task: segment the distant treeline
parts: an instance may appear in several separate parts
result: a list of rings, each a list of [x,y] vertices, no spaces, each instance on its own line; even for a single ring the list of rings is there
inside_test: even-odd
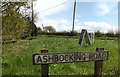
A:
[[[113,34],[115,33],[101,33],[100,31],[96,31],[98,32],[95,32],[95,36],[98,37],[104,37],[102,36],[107,37],[120,37],[120,34],[119,33]]]
[[[71,32],[73,31],[69,32],[66,31],[62,32],[48,32],[40,30],[38,30],[38,35],[54,35],[67,36],[78,36],[82,33],[75,32]],[[100,31],[96,31],[98,32],[95,32],[95,37],[104,37],[102,36],[107,37],[119,37],[120,35],[119,33],[113,34],[115,33],[101,33]],[[88,34],[91,35],[91,33]]]
[[[42,33],[38,33],[38,35],[44,34],[49,35],[54,35],[67,36],[78,36],[82,33],[72,32],[60,32],[52,33],[44,32],[40,32]],[[95,32],[95,36],[98,37],[104,37],[102,36],[107,37],[119,37],[120,35],[120,34],[108,33],[102,34],[104,33],[100,34],[97,34],[99,33]],[[88,34],[91,35],[91,33]]]

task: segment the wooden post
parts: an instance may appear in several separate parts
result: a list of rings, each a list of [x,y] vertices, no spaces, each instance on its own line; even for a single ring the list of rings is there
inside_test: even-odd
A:
[[[41,69],[42,77],[48,77],[49,69],[49,65],[47,64],[41,64]],[[48,49],[41,49],[41,53],[48,53]]]
[[[99,60],[101,61],[95,61],[94,76],[97,77],[102,77],[102,70],[103,64],[103,60]],[[103,48],[96,48],[96,52],[100,52],[101,51],[105,49]]]

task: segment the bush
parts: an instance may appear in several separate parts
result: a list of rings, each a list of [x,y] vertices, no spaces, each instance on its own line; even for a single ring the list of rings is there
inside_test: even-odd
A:
[[[99,31],[95,32],[95,36],[98,37],[102,37],[104,35],[98,30]]]
[[[114,33],[106,33],[106,36],[109,37],[114,37]]]
[[[30,23],[20,18],[14,17],[10,17],[12,16],[8,17],[2,17],[2,35],[5,36],[10,36],[8,38],[14,39],[13,38],[15,37],[17,39],[23,38],[30,35],[31,34],[31,30]],[[4,38],[4,40],[7,40],[7,38]]]

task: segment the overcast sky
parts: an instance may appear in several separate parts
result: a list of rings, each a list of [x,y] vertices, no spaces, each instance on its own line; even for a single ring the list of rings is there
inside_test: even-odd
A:
[[[102,32],[106,33],[107,32],[112,31],[116,32],[118,29],[118,2],[112,2],[114,1],[109,2],[105,1],[107,2],[87,2],[89,1],[84,2],[79,0],[77,0],[76,9],[75,26],[75,31],[81,32],[81,29],[86,29],[90,32],[96,31],[99,30]],[[34,2],[34,8],[38,13],[38,17],[39,17],[36,23],[37,27],[41,27],[42,29],[42,23],[44,26],[48,26],[50,25],[54,27],[57,31],[70,31],[72,30],[73,12],[74,5],[74,1],[68,0],[36,0],[38,1]]]

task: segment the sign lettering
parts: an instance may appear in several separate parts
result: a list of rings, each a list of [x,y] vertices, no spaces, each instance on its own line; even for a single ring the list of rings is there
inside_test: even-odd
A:
[[[108,58],[108,51],[102,51],[100,52],[79,52],[65,53],[48,53],[44,54],[42,53],[40,54],[36,53],[38,54],[33,54],[33,64],[36,64],[34,65],[39,64],[49,64],[58,63],[62,63],[77,62],[90,61],[103,60],[107,60]]]

